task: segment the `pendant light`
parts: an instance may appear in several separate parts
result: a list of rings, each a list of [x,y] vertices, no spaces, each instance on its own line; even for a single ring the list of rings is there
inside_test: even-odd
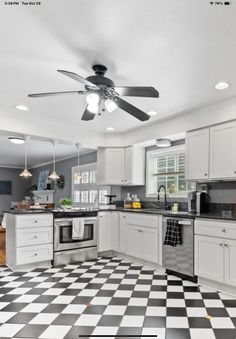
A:
[[[55,181],[59,179],[61,178],[57,175],[57,174],[55,170],[55,151],[56,143],[58,143],[54,140],[52,141],[53,147],[53,171],[49,177],[49,179]]]
[[[28,171],[27,166],[27,145],[29,140],[29,136],[25,136],[24,141],[25,139],[25,167],[23,171],[19,174],[19,176],[27,178],[32,176],[32,174]]]
[[[80,182],[81,179],[81,175],[79,170],[80,162],[80,152],[81,144],[79,143],[76,144],[77,150],[77,162],[78,172],[76,173],[75,180],[79,182]]]

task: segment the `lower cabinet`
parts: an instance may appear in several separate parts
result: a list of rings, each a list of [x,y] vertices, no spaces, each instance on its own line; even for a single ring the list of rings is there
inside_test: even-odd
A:
[[[146,214],[128,213],[109,211],[100,212],[98,217],[99,221],[98,238],[98,251],[100,252],[112,250],[126,254],[136,258],[155,263],[159,263],[160,254],[159,253],[160,249],[159,240],[160,237],[159,232],[159,216],[151,216]]]
[[[208,279],[217,282],[223,283],[227,285],[236,286],[236,267],[235,263],[236,253],[236,239],[231,240],[236,237],[235,228],[236,224],[231,222],[217,221],[218,220],[212,221],[196,220],[195,225],[195,274],[200,277]]]
[[[222,240],[220,239],[206,236],[196,235],[195,238],[195,275],[206,278],[212,280],[220,282],[224,282],[224,272],[223,268],[224,264],[223,255],[224,248],[223,247]]]
[[[115,251],[119,251],[119,212],[113,211],[106,211],[102,212],[99,212],[98,217],[98,251],[101,252],[113,250]]]
[[[236,256],[236,240],[226,240],[228,241],[224,241],[224,245],[225,263],[225,283],[227,284],[236,286],[236,262],[235,264]]]
[[[160,251],[159,242],[159,216],[151,216],[146,214],[126,213],[121,213],[120,232],[120,251],[128,255],[147,261],[155,263],[159,263],[159,249]]]

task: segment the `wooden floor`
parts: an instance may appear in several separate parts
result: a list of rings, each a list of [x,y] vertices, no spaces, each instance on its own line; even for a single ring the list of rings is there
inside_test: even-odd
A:
[[[5,265],[5,229],[2,229],[0,225],[0,266],[3,265]]]

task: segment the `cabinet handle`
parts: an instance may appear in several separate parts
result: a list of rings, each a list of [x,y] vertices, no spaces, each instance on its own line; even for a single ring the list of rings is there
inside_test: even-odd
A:
[[[223,243],[221,243],[218,245],[222,247],[223,245]]]
[[[222,229],[222,232],[226,233],[226,229]]]
[[[225,247],[228,247],[228,244],[224,244]]]
[[[36,239],[39,237],[35,236],[33,237]]]
[[[236,174],[236,171],[234,171],[234,174]]]
[[[209,174],[205,173],[204,176],[207,176]]]
[[[34,255],[37,256],[39,254],[35,253]]]
[[[35,220],[34,222],[37,223],[39,221]]]

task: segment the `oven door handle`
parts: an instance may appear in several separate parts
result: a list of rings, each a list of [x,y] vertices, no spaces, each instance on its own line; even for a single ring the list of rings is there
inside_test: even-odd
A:
[[[73,219],[74,218],[65,218],[61,219],[55,219],[55,224],[56,224],[64,222],[66,223],[70,222],[71,223]],[[85,223],[89,221],[92,221],[97,220],[97,217],[85,217],[84,219]]]

